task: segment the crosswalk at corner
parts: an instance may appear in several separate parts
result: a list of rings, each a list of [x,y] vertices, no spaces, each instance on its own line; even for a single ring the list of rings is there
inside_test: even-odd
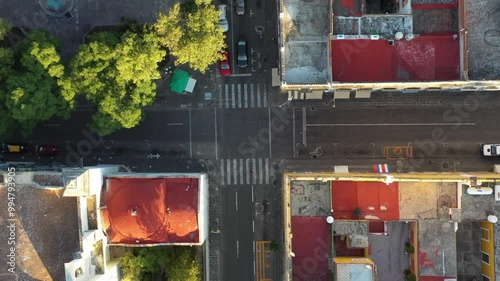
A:
[[[251,159],[247,158],[245,159],[220,159],[220,181],[221,185],[233,185],[256,184],[270,184],[270,173],[269,158],[253,158]]]
[[[245,84],[230,84],[218,85],[217,90],[218,108],[263,108],[268,107],[268,98],[267,91],[264,84],[254,83],[249,83]]]

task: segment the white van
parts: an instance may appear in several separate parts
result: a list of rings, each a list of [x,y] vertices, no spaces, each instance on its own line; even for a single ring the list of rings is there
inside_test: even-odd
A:
[[[220,14],[219,19],[219,27],[224,31],[222,32],[226,32],[228,31],[228,27],[227,12],[227,6],[225,5],[219,5],[218,8]]]
[[[500,154],[500,144],[484,144],[483,147],[483,155],[486,156],[499,156]]]

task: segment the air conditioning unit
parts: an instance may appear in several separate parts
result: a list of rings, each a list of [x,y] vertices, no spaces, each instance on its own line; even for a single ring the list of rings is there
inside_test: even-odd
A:
[[[378,35],[370,35],[370,39],[373,40],[379,40],[380,38],[380,36]]]
[[[337,39],[345,39],[345,35],[341,34],[339,34],[338,36],[337,34]]]

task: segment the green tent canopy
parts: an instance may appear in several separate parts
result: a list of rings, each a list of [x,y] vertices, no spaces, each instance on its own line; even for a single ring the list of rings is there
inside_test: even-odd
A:
[[[176,69],[173,73],[169,86],[172,91],[176,93],[183,93],[185,90],[188,83],[190,77],[187,71],[180,69]]]

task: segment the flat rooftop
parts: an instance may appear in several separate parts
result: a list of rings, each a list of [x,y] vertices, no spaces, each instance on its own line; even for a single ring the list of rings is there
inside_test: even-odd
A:
[[[106,187],[103,191],[102,203],[106,207],[102,209],[104,227],[110,244],[151,244],[174,243],[198,243],[199,239],[198,212],[198,178],[117,178],[107,178]]]
[[[46,190],[28,187],[17,187],[15,194],[15,202],[17,202],[15,210],[16,228],[16,272],[18,280],[65,280],[65,273],[64,264],[73,260],[73,254],[80,252],[77,197],[63,197],[63,190]],[[6,227],[11,223],[6,220],[9,216],[7,210],[7,188],[0,186],[0,199],[5,203],[0,208],[0,223],[2,227],[0,233],[0,241],[5,241],[5,246],[0,248],[0,254],[5,262],[9,253],[8,238],[10,233]],[[4,264],[0,269],[0,275],[7,273],[8,265]],[[1,279],[6,281],[15,279]]]

